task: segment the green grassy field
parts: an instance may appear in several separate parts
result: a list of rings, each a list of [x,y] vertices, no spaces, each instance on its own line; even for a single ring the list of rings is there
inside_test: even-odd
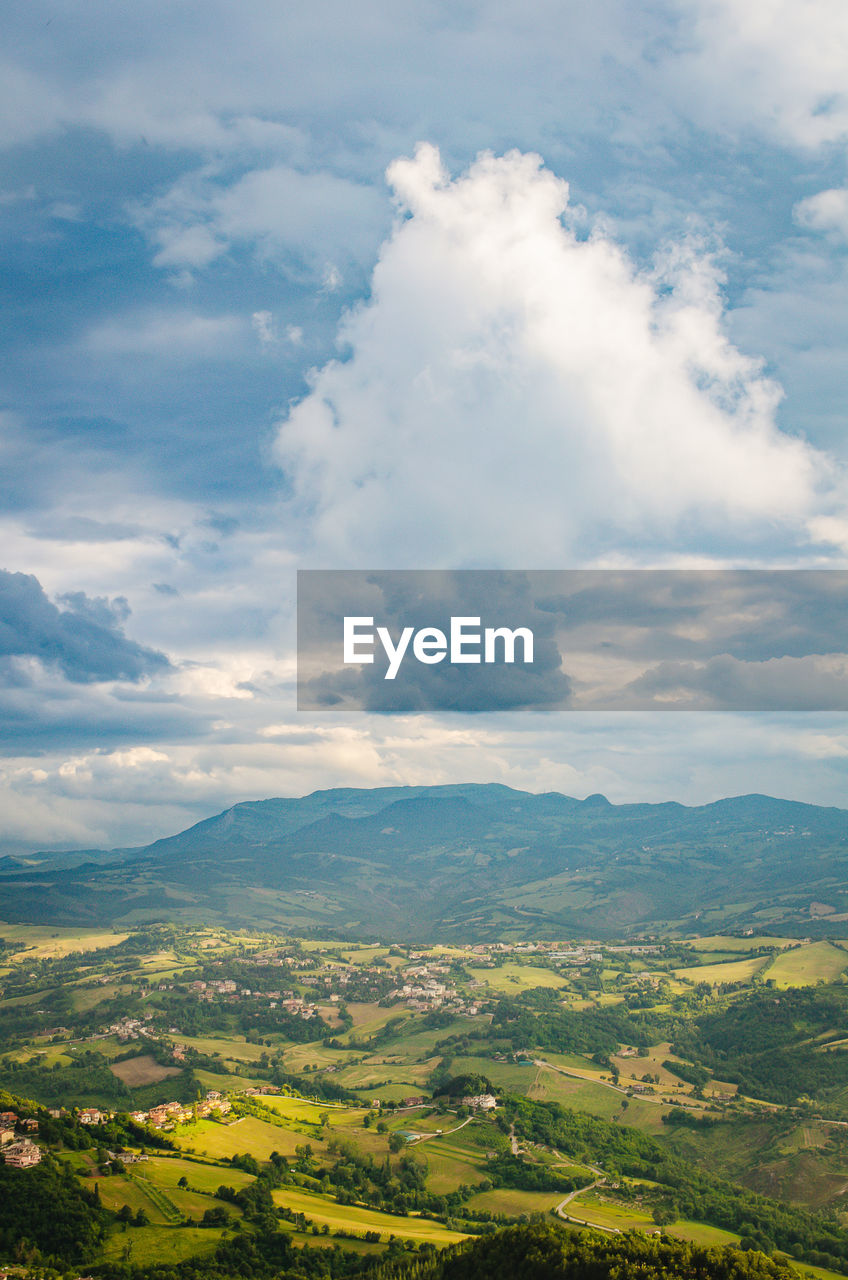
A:
[[[268,1082],[261,1078],[238,1074],[238,1078],[223,1072],[213,1072],[200,1068],[194,1068],[194,1075],[205,1090],[216,1090],[220,1092],[227,1092],[235,1088],[240,1089],[247,1087],[258,1087]]]
[[[342,1069],[333,1078],[346,1088],[366,1093],[385,1100],[400,1101],[405,1097],[419,1094],[428,1075],[436,1064],[437,1058],[420,1064],[388,1062],[381,1058],[370,1058],[359,1064]]]
[[[131,1265],[144,1266],[155,1264],[175,1264],[192,1257],[213,1252],[225,1232],[220,1228],[162,1227],[152,1226],[137,1228],[129,1227],[126,1232],[118,1230],[107,1240],[102,1252],[101,1261],[115,1263],[126,1259]]]
[[[638,1230],[651,1232],[657,1230],[652,1215],[634,1205],[620,1203],[611,1199],[601,1190],[589,1190],[573,1199],[566,1207],[566,1212],[576,1219],[598,1226],[619,1231]],[[679,1238],[705,1245],[738,1244],[739,1236],[708,1224],[682,1219],[665,1227],[663,1231]]]
[[[463,1183],[473,1186],[484,1180],[485,1172],[479,1164],[459,1153],[443,1149],[440,1139],[434,1139],[415,1146],[416,1159],[426,1163],[428,1171],[428,1188],[437,1194],[447,1193]]]
[[[389,947],[378,945],[371,946],[363,945],[361,946],[351,946],[341,949],[340,953],[346,961],[361,964],[373,964],[377,959],[388,958]],[[403,958],[399,958],[403,964]]]
[[[537,987],[546,987],[556,989],[564,989],[568,984],[565,978],[549,969],[516,962],[508,962],[495,968],[477,968],[469,966],[468,971],[472,978],[484,983],[490,991],[508,994],[516,994]]]
[[[117,995],[126,993],[129,988],[117,983],[107,983],[93,987],[78,987],[72,991],[72,1004],[75,1011],[79,1013],[88,1012],[104,1001],[113,1000]]]
[[[463,1055],[454,1059],[451,1069],[454,1074],[480,1074],[491,1080],[498,1088],[522,1092],[527,1089],[534,1079],[538,1069],[534,1065],[522,1066],[511,1063],[495,1061],[489,1058]]]
[[[739,1236],[708,1224],[694,1222],[686,1220],[681,1220],[665,1228],[670,1234],[695,1243],[709,1246],[734,1245],[739,1244]]]
[[[326,1222],[330,1230],[379,1231],[384,1241],[391,1235],[420,1242],[426,1241],[443,1245],[455,1243],[464,1238],[462,1234],[448,1229],[443,1224],[410,1216],[400,1216],[358,1206],[340,1205],[328,1197],[296,1188],[286,1187],[272,1193],[275,1203],[305,1214],[320,1227]]]
[[[50,1068],[56,1065],[65,1066],[72,1062],[72,1058],[59,1047],[43,1047],[43,1041],[39,1046],[39,1065]],[[29,1047],[10,1051],[2,1056],[7,1056],[14,1061],[30,1061],[34,1055]]]
[[[128,932],[99,929],[68,928],[0,922],[0,936],[13,946],[19,946],[20,950],[13,953],[16,957],[24,952],[33,957],[60,957],[75,953],[100,950],[118,945],[129,936]]]
[[[136,1175],[140,1184],[148,1183],[154,1197],[158,1192],[185,1218],[199,1222],[205,1212],[212,1207],[225,1207],[222,1203],[209,1194],[176,1187],[163,1188],[155,1173],[148,1173]],[[226,1210],[233,1218],[241,1216],[240,1210],[228,1204]],[[227,1170],[221,1169],[222,1178],[218,1185],[229,1182]],[[149,1190],[146,1185],[143,1190]]]
[[[168,1192],[179,1189],[177,1185],[182,1176],[186,1178],[191,1189],[213,1194],[220,1185],[228,1185],[238,1190],[254,1181],[252,1176],[239,1169],[181,1158],[152,1156],[147,1162],[133,1168],[142,1169],[146,1177]]]
[[[576,1220],[594,1225],[622,1230],[632,1229],[653,1230],[655,1225],[651,1215],[634,1205],[625,1205],[612,1201],[606,1196],[593,1190],[589,1190],[576,1196],[565,1206],[565,1212]]]
[[[549,1100],[607,1118],[621,1109],[622,1095],[598,1082],[602,1071],[583,1058],[546,1052],[544,1058],[555,1065],[566,1064],[568,1069],[580,1072],[580,1076],[572,1076],[548,1069],[540,1069],[532,1064],[521,1066],[511,1063],[503,1063],[480,1057],[464,1056],[455,1058],[451,1068],[456,1074],[471,1073],[486,1075],[497,1088],[523,1093],[536,1100],[543,1101]]]
[[[167,1224],[169,1220],[159,1203],[155,1202],[147,1193],[144,1186],[124,1176],[113,1175],[108,1177],[98,1179],[97,1183],[102,1204],[108,1209],[117,1212],[125,1203],[135,1213],[141,1209],[146,1213],[152,1224],[162,1226]]]
[[[785,1262],[797,1272],[801,1276],[806,1277],[811,1275],[818,1280],[844,1280],[844,1277],[839,1273],[805,1263],[799,1263],[785,1255],[777,1253],[780,1260]]]
[[[810,986],[822,981],[831,983],[848,968],[848,953],[826,941],[806,945],[794,950],[786,951],[774,959],[767,972],[766,977],[773,980],[779,988]]]
[[[505,1188],[500,1188],[477,1193],[466,1202],[471,1209],[488,1211],[494,1214],[502,1214],[509,1217],[516,1217],[523,1214],[547,1213],[563,1200],[562,1193],[525,1191]]]
[[[329,1067],[342,1067],[351,1060],[361,1055],[352,1050],[341,1050],[325,1046],[318,1042],[311,1042],[306,1044],[285,1044],[281,1046],[285,1070],[295,1074],[301,1074],[305,1069],[317,1066],[322,1069]]]
[[[443,1027],[417,1029],[413,1025],[401,1039],[393,1039],[379,1048],[379,1056],[386,1059],[402,1057],[404,1061],[434,1055],[436,1044],[452,1035],[465,1035],[487,1028],[490,1022],[490,1017],[486,1016],[457,1018]],[[377,1061],[378,1055],[376,1051],[372,1058]]]
[[[305,1099],[283,1095],[266,1095],[260,1099],[261,1105],[283,1118],[296,1124],[307,1125],[318,1125],[323,1114],[329,1115],[329,1125],[331,1129],[361,1125],[363,1117],[368,1113],[366,1108],[350,1107],[346,1105],[332,1102],[313,1102]]]
[[[247,1116],[231,1124],[222,1124],[211,1121],[202,1120],[193,1125],[175,1130],[173,1138],[182,1150],[195,1152],[218,1160],[227,1159],[237,1154],[251,1153],[258,1161],[268,1160],[273,1150],[285,1155],[293,1154],[295,1146],[305,1140],[303,1135],[294,1130],[280,1127],[267,1123],[252,1116]]]
[[[754,957],[720,964],[711,964],[673,970],[677,979],[684,979],[694,983],[706,982],[713,986],[725,983],[747,983],[768,964],[768,957]]]
[[[537,1068],[531,1085],[523,1090],[529,1098],[539,1101],[554,1101],[579,1110],[587,1110],[599,1115],[609,1116],[621,1107],[623,1097],[597,1083],[577,1079],[547,1068]]]
[[[357,1038],[365,1037],[378,1031],[391,1019],[401,1016],[406,1016],[407,1011],[397,1007],[383,1007],[373,1003],[367,1003],[347,1002],[347,1009],[353,1020],[352,1034]]]
[[[180,1042],[192,1047],[202,1054],[210,1056],[218,1054],[225,1060],[251,1063],[259,1060],[263,1054],[268,1052],[265,1046],[247,1042],[243,1036],[225,1037],[202,1037],[180,1036]]]

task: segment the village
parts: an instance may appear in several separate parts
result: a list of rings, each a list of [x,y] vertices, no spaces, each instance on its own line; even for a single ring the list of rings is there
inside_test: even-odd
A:
[[[190,1123],[203,1118],[222,1118],[230,1114],[233,1104],[217,1090],[209,1090],[205,1098],[188,1106],[174,1101],[155,1106],[146,1111],[136,1110],[127,1113],[132,1122],[158,1130],[169,1129],[180,1123]],[[39,1133],[39,1121],[31,1117],[23,1117],[14,1111],[8,1110],[0,1113],[0,1155],[7,1166],[22,1169],[31,1168],[39,1164],[42,1158],[41,1149],[32,1138]],[[48,1115],[57,1120],[71,1113],[83,1125],[89,1127],[104,1124],[113,1118],[114,1112],[96,1107],[86,1106],[69,1111],[65,1108],[47,1108]],[[129,1164],[143,1156],[119,1154],[113,1158]],[[247,1095],[256,1095],[263,1090],[249,1089],[242,1091]],[[268,1091],[279,1091],[268,1085]]]

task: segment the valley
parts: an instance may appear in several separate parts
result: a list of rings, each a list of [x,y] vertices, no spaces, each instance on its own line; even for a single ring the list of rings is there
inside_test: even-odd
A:
[[[91,1243],[79,1258],[93,1275],[185,1266],[220,1274],[233,1248],[257,1250],[268,1267],[283,1241],[303,1255],[335,1249],[361,1261],[428,1254],[511,1223],[557,1220],[567,1230],[660,1232],[694,1245],[741,1244],[823,1277],[848,1269],[848,942],[760,933],[608,940],[569,938],[429,945],[162,923],[79,932],[70,927],[0,925],[0,1110],[15,1117],[8,1145],[30,1143],[41,1157],[33,1168],[0,1167],[6,1190],[61,1175],[92,1201]],[[66,1269],[75,1256],[52,1233],[28,1246],[46,1267]],[[0,1209],[0,1242],[15,1263],[9,1208]]]

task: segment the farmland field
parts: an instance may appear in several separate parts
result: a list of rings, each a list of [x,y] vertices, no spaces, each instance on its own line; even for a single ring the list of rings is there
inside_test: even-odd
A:
[[[508,995],[517,993],[540,986],[561,989],[567,986],[567,980],[550,969],[525,964],[508,962],[494,968],[477,968],[469,966],[468,971],[473,979],[486,985],[492,991],[501,992]]]
[[[109,1065],[112,1073],[131,1088],[158,1082],[180,1073],[180,1068],[163,1066],[150,1055],[141,1055],[137,1057]]]
[[[838,978],[848,966],[848,952],[823,941],[782,952],[770,965],[766,976],[781,988],[814,985],[820,982],[831,982]]]
[[[753,977],[766,967],[769,961],[769,957],[754,957],[747,959],[732,961],[725,963],[707,965],[678,969],[673,972],[678,979],[686,979],[694,983],[708,983],[712,985],[749,982]]]
[[[427,1241],[445,1245],[457,1242],[464,1238],[462,1234],[448,1229],[440,1223],[411,1216],[404,1217],[354,1205],[340,1205],[327,1197],[294,1188],[287,1187],[273,1193],[274,1203],[305,1214],[320,1226],[326,1223],[331,1230],[378,1231],[385,1240],[390,1234],[420,1242]]]
[[[202,1120],[186,1129],[176,1130],[174,1137],[180,1148],[187,1151],[193,1150],[217,1160],[228,1159],[234,1155],[249,1153],[259,1160],[267,1160],[273,1151],[291,1155],[296,1144],[303,1141],[302,1136],[295,1131],[267,1123],[252,1116],[247,1116],[230,1124]]]
[[[125,1207],[146,1226],[111,1221],[104,1257],[118,1263],[170,1262],[212,1251],[223,1230],[195,1228],[209,1208],[227,1212],[232,1239],[264,1230],[249,1198],[217,1200],[221,1186],[257,1190],[311,1222],[267,1221],[300,1244],[381,1252],[391,1237],[446,1245],[474,1227],[477,1211],[503,1219],[548,1213],[564,1199],[562,1191],[526,1189],[550,1186],[554,1172],[568,1176],[576,1159],[607,1174],[605,1189],[574,1196],[573,1215],[612,1228],[653,1229],[654,1192],[638,1202],[617,1201],[610,1183],[628,1175],[615,1151],[646,1141],[659,1169],[662,1149],[705,1177],[721,1177],[799,1207],[840,1214],[848,1160],[848,1076],[839,1076],[845,1056],[817,1052],[845,1040],[847,952],[834,942],[721,937],[652,943],[649,954],[600,943],[594,962],[574,966],[568,980],[499,940],[487,949],[393,946],[392,971],[379,964],[389,947],[226,935],[218,939],[158,926],[117,955],[90,955],[75,969],[73,938],[40,938],[72,948],[65,954],[12,961],[0,995],[0,1013],[10,1031],[0,1084],[20,1097],[62,1101],[67,1113],[59,1127],[43,1122],[39,1140],[99,1192],[102,1205],[115,1216]],[[753,1079],[754,1098],[679,1077],[663,1064],[671,1058],[718,1071],[711,1049],[750,1016],[771,1024],[773,994],[762,983],[809,988],[796,994],[805,1017],[779,1034],[813,1061],[804,1084],[827,1121],[770,1098],[770,1078]],[[180,1153],[172,1154],[124,1118],[126,1110],[149,1108],[160,1090],[174,1100],[199,1099],[215,1088],[232,1101],[230,1118],[170,1124],[163,1138]],[[281,991],[290,990],[325,1013],[329,1030],[281,1007]],[[707,1244],[735,1238],[709,1225],[680,1220],[668,1231]],[[77,1123],[75,1109],[93,1102],[117,1112],[100,1133]],[[487,1079],[500,1100],[494,1113],[468,1115],[463,1093],[484,1091]],[[119,1037],[114,1024],[125,1017],[139,1020],[145,1039],[134,1049]],[[432,981],[427,999],[406,1000],[393,989],[405,982]],[[121,1169],[103,1152],[145,1149],[148,1159]],[[209,984],[224,977],[229,997],[208,1001]],[[421,1107],[396,1106],[411,1095],[426,1099]],[[383,1244],[346,1237],[378,1232]],[[273,1092],[245,1096],[251,1084]],[[125,935],[100,934],[104,946]],[[693,965],[693,945],[707,963]],[[445,959],[461,961],[445,973]]]
[[[177,1189],[178,1181],[185,1176],[190,1188],[212,1194],[223,1184],[231,1186],[237,1190],[252,1183],[252,1176],[234,1167],[223,1168],[217,1164],[208,1164],[193,1160],[165,1156],[152,1158],[137,1168],[144,1169],[145,1176],[168,1191]]]
[[[538,1213],[547,1213],[564,1199],[561,1192],[527,1191],[505,1188],[500,1188],[476,1193],[468,1202],[471,1208],[509,1216]]]
[[[118,1230],[109,1239],[103,1248],[102,1259],[108,1262],[117,1262],[125,1259],[131,1263],[140,1266],[155,1264],[174,1264],[189,1258],[213,1252],[220,1242],[223,1233],[222,1229],[206,1229],[179,1227],[151,1227],[131,1228],[124,1232]]]
[[[25,953],[31,957],[59,957],[87,951],[96,951],[115,946],[127,939],[129,932],[98,929],[63,928],[50,926],[15,924],[0,922],[0,936],[14,948],[19,947],[19,951],[12,953],[18,955]]]
[[[188,1035],[180,1037],[183,1043],[205,1055],[213,1056],[217,1054],[226,1059],[249,1062],[258,1061],[265,1052],[264,1046],[253,1043],[247,1042],[243,1036],[231,1037],[196,1037]]]

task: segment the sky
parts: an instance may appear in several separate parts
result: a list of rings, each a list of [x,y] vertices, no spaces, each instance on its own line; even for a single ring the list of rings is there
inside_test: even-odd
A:
[[[4,316],[0,428],[0,849],[141,845],[239,801],[327,788],[492,780],[536,791],[695,803],[755,790],[828,805],[844,803],[848,729],[845,712],[644,714],[497,710],[484,715],[296,712],[295,579],[297,569],[848,568],[846,245],[848,241],[848,9],[836,0],[599,0],[593,7],[550,0],[297,6],[182,0],[128,6],[97,0],[33,0],[5,5],[0,74],[0,245]]]

